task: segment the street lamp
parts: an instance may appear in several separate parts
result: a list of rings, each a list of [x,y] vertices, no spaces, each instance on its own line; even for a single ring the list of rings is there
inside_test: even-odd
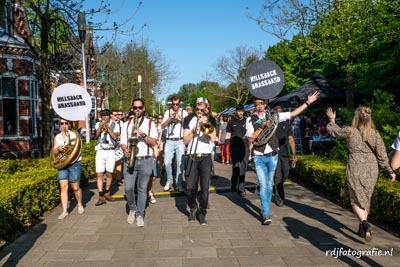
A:
[[[84,88],[87,92],[86,70],[85,59],[84,45],[86,36],[86,23],[85,14],[81,12],[78,15],[78,30],[79,36],[81,43],[82,58],[83,78]],[[86,143],[90,142],[89,121],[89,115],[86,115],[85,120],[85,125]]]
[[[140,75],[138,75],[138,79],[139,93],[139,98],[141,98],[141,90],[142,76]]]

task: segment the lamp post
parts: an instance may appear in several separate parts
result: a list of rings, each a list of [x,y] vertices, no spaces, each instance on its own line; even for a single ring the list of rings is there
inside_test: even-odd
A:
[[[141,95],[141,90],[142,76],[140,75],[138,75],[138,80],[139,94],[139,96],[140,100],[142,96]]]
[[[78,29],[79,37],[81,42],[82,60],[83,77],[84,89],[87,91],[86,69],[85,61],[85,57],[84,46],[86,35],[86,23],[85,14],[81,12],[78,15]],[[86,143],[90,143],[89,119],[88,114],[87,116],[86,114],[85,121],[85,127]]]

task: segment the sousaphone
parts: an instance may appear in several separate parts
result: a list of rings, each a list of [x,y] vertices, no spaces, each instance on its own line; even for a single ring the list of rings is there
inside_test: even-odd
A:
[[[245,81],[248,91],[254,96],[261,99],[268,100],[277,96],[282,91],[284,84],[284,77],[282,69],[274,62],[267,60],[261,60],[250,65],[246,72]],[[253,142],[255,146],[260,146],[266,144],[276,131],[279,121],[278,113],[273,110],[265,110],[267,122],[266,126],[258,136],[256,140]],[[258,120],[258,116],[254,114],[252,120],[256,123],[262,123]]]
[[[81,137],[77,130],[79,120],[84,120],[87,115],[89,114],[92,107],[92,102],[90,96],[84,88],[76,84],[68,83],[59,86],[53,91],[51,102],[55,113],[64,119],[71,122],[71,128],[65,133],[67,137],[67,143],[62,151],[56,155],[54,155],[53,150],[56,144],[54,143],[50,153],[50,162],[53,167],[57,169],[61,169],[76,162],[82,154],[82,142]],[[72,132],[74,136],[70,136]]]

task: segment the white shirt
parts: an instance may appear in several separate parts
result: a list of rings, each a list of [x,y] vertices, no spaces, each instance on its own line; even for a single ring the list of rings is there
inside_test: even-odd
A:
[[[246,136],[251,138],[254,133],[254,127],[250,117],[248,117],[246,123]],[[279,116],[278,117],[279,122],[285,121],[290,119],[290,112],[281,112],[283,113],[278,113]],[[273,149],[267,144],[263,153],[262,153],[258,151],[254,150],[254,155],[263,155],[268,153],[273,152]],[[265,115],[264,116],[265,118]]]
[[[396,150],[399,151],[400,151],[400,130],[397,136],[394,141],[394,142],[391,147]]]
[[[191,140],[188,145],[187,152],[189,154],[203,153],[208,154],[212,152],[214,144],[211,141],[209,136],[204,134],[200,131],[198,131],[198,135]],[[195,116],[190,120],[189,125],[189,129],[192,130],[195,128],[198,123],[198,118]],[[196,146],[196,142],[197,144],[197,149]]]
[[[142,123],[140,124],[143,118],[139,118],[138,125],[138,127],[142,132],[151,137],[157,139],[158,135],[157,130],[155,123],[150,121],[148,118],[144,118]],[[132,130],[134,123],[133,119],[125,122],[122,127],[121,132],[121,136],[120,143],[123,144],[127,145],[127,146],[129,150],[129,141],[128,141],[131,136]],[[153,149],[147,145],[147,144],[144,139],[141,135],[138,135],[137,153],[136,155],[137,157],[148,156],[153,156]],[[151,122],[150,130],[150,133],[149,130],[149,122]]]
[[[56,147],[60,146],[61,145],[67,145],[68,143],[68,138],[65,142],[62,136],[62,133],[60,133],[56,135],[55,139]],[[75,145],[76,136],[75,133],[70,130],[68,130],[70,139],[71,141],[71,145]],[[81,161],[82,157],[82,155],[80,155],[77,161]]]
[[[170,138],[183,138],[183,129],[182,124],[183,126],[183,120],[188,114],[186,110],[180,109],[176,112],[183,117],[182,120],[177,120],[175,126],[171,125],[172,124],[167,125],[164,129],[167,129],[167,139]],[[167,110],[164,114],[162,123],[166,122],[168,119],[170,115],[171,109],[169,110]]]
[[[108,144],[112,145],[113,144],[112,139],[110,135],[107,131],[106,133],[101,132],[100,135],[100,143],[101,143],[105,140],[109,141],[108,142]],[[114,126],[115,124],[113,131],[114,133],[119,134],[120,132],[120,127],[118,123],[116,122],[114,122]],[[97,122],[95,126],[95,130],[97,130],[100,126],[100,122]],[[110,126],[112,122],[110,119],[109,126]],[[104,137],[107,132],[106,138],[104,140]],[[117,142],[117,140],[114,141]]]

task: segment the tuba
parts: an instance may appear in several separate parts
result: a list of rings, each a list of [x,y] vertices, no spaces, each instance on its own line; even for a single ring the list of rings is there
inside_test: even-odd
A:
[[[282,69],[274,62],[267,60],[261,60],[253,63],[247,68],[245,78],[246,87],[252,95],[260,99],[271,99],[277,96],[282,90],[285,82]],[[253,142],[254,146],[260,146],[267,143],[276,131],[279,121],[278,113],[272,110],[265,110],[265,118],[267,122],[266,126]],[[251,118],[254,126],[255,123],[262,124],[257,115],[252,115]]]
[[[71,128],[64,132],[67,138],[67,141],[64,149],[55,155],[53,152],[56,144],[54,143],[50,153],[50,164],[57,169],[61,169],[76,162],[80,157],[82,153],[82,142],[81,137],[77,130],[78,126],[78,121],[83,120],[88,116],[91,110],[92,106],[91,98],[87,91],[82,87],[76,84],[66,83],[55,88],[51,97],[51,102],[55,113],[60,117],[71,122]],[[85,129],[87,130],[86,134],[90,133],[88,127]]]
[[[134,120],[134,123],[132,129],[131,136],[128,140],[129,144],[129,157],[127,160],[127,165],[130,169],[134,168],[135,162],[135,158],[137,145],[139,140],[138,139],[137,133],[134,133],[138,126],[138,117],[137,119],[138,114],[137,111],[136,113],[133,120]]]
[[[255,146],[261,146],[267,143],[276,131],[279,121],[279,117],[277,112],[273,110],[265,110],[265,119],[267,119],[267,122],[265,127],[258,136],[256,140],[252,141]],[[252,114],[252,121],[256,121],[253,125],[257,124],[261,124],[262,120],[258,119],[258,116],[254,114],[253,116]]]
[[[53,152],[54,146],[57,146],[54,142],[50,155],[50,162],[53,167],[57,169],[61,169],[77,161],[81,154],[82,150],[82,141],[79,133],[74,129],[70,130],[65,130],[65,134],[67,137],[67,143],[62,151],[60,151],[56,156]],[[71,138],[71,136],[70,132],[74,133],[75,137],[76,138]]]

